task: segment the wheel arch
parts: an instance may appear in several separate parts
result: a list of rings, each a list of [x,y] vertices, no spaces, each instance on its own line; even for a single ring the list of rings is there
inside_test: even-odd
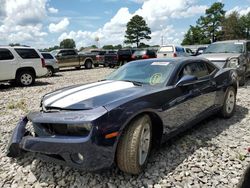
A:
[[[22,68],[18,68],[16,72],[15,78],[17,78],[17,75],[22,71],[31,71],[34,75],[36,78],[36,72],[34,68],[32,67],[20,67]]]
[[[159,146],[162,140],[163,132],[163,123],[160,117],[157,113],[156,113],[152,111],[148,110],[146,111],[142,111],[130,117],[123,126],[121,130],[120,135],[117,142],[118,143],[121,138],[121,137],[123,133],[131,123],[132,122],[136,119],[144,115],[148,115],[150,117],[152,125],[152,146],[155,147]]]
[[[84,66],[87,61],[91,61],[92,64],[94,64],[94,62],[92,58],[91,57],[87,57],[87,59],[86,57],[83,64]]]

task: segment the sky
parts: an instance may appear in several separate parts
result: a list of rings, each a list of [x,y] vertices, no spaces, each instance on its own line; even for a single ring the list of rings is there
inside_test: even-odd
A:
[[[161,36],[163,36],[165,44],[180,44],[186,31],[187,31],[190,25],[194,25],[199,17],[205,13],[205,10],[218,0],[4,0],[0,0],[0,45],[6,45],[10,43],[18,43],[33,46],[40,49],[58,45],[63,39],[70,38],[75,40],[77,48],[89,46],[94,44],[100,46],[111,44],[114,45],[123,44],[126,27],[127,22],[135,15],[140,15],[145,19],[152,32],[150,41],[143,41],[151,45],[160,45],[161,41]],[[225,4],[225,10],[229,12],[236,11],[243,15],[250,11],[250,0],[219,0]],[[96,41],[97,37],[99,40],[98,44]]]

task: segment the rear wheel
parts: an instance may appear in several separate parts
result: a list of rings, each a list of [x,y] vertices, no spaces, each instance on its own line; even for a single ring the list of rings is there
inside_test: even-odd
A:
[[[33,72],[32,71],[28,71],[22,70],[24,71],[20,71],[17,75],[16,79],[17,83],[21,86],[29,86],[34,84],[35,80],[35,76]]]
[[[87,69],[91,69],[92,67],[92,61],[91,60],[87,60],[85,63],[85,68]]]
[[[109,63],[105,62],[104,65],[104,67],[108,67],[109,65]]]
[[[78,70],[82,69],[81,68],[80,65],[79,67],[74,67]]]
[[[227,118],[228,118],[232,117],[235,111],[236,105],[236,92],[234,88],[233,87],[229,87],[226,92],[226,93],[223,106],[221,110],[221,113],[222,117]]]
[[[99,64],[94,64],[94,67],[99,67]]]
[[[47,67],[47,72],[48,70],[47,75],[47,77],[52,77],[54,73],[53,68],[51,67]]]
[[[127,173],[134,174],[139,174],[143,169],[146,163],[150,152],[152,140],[152,125],[150,117],[147,115],[143,115],[145,116],[141,116],[133,121],[131,123],[125,131],[120,140],[118,144],[117,149],[116,158],[119,169]]]

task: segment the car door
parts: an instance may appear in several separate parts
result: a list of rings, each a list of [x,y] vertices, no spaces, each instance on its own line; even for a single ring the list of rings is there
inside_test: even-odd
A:
[[[164,104],[163,109],[164,133],[170,132],[190,122],[195,119],[203,112],[213,105],[215,100],[215,91],[213,94],[213,84],[211,84],[209,72],[204,62],[193,62],[183,66],[176,76],[175,81],[176,84],[184,75],[193,75],[198,77],[198,80],[187,84],[183,86],[174,86],[171,92],[173,96],[171,100]],[[198,64],[202,64],[201,66]]]
[[[18,60],[16,60],[10,50],[3,48],[1,48],[0,51],[0,80],[4,81],[5,80],[15,79],[15,75],[16,71],[15,71],[18,67]]]

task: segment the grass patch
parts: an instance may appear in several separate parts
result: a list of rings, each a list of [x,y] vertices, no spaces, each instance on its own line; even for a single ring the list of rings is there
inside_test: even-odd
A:
[[[11,102],[7,104],[7,109],[13,110],[14,109],[20,109],[24,111],[27,111],[27,105],[24,99],[22,99],[16,103],[13,101],[11,101]]]

